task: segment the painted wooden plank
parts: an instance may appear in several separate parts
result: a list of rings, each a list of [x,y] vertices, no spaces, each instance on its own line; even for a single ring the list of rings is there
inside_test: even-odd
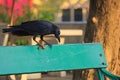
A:
[[[81,29],[61,29],[60,32],[61,32],[60,35],[63,36],[83,36],[83,30]],[[48,36],[55,36],[52,34],[50,35],[45,35]]]
[[[82,30],[78,29],[80,30],[76,29],[72,30],[68,29],[67,30],[61,29],[61,36],[82,36],[83,34],[83,30]]]
[[[92,44],[69,44],[57,45],[53,45],[53,47],[52,48],[46,47],[46,49],[42,50],[43,49],[38,49],[38,46],[3,46],[0,47],[0,75],[13,74],[30,73],[44,72],[49,71],[57,71],[66,70],[81,69],[98,68],[100,68],[107,67],[106,62],[104,55],[103,48],[102,50],[102,45],[98,43],[94,43]]]

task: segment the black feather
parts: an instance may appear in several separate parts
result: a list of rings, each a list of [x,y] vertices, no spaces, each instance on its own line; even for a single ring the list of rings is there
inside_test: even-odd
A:
[[[52,34],[56,35],[55,36],[58,40],[59,42],[60,40],[60,30],[57,26],[50,22],[46,21],[45,21],[33,20],[35,21],[30,21],[24,22],[19,25],[11,26],[11,28],[7,28],[3,29],[3,33],[9,32],[13,34],[13,35],[22,36],[26,36],[33,35],[34,38],[32,38],[36,41],[35,39],[37,35],[40,35],[41,36],[41,40],[45,41],[43,39],[44,34],[45,35]]]

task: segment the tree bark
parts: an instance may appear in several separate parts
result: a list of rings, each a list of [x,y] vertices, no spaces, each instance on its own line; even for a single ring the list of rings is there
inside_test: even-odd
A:
[[[120,65],[119,67],[120,63],[120,33],[119,35],[120,29],[120,0],[90,0],[90,8],[88,22],[86,29],[85,38],[85,43],[98,42],[102,43],[105,53],[107,60],[108,66],[108,70],[112,73],[118,75],[120,75]],[[94,73],[89,71],[88,76],[89,77],[85,80],[97,80],[91,75]]]
[[[120,29],[120,0],[90,0],[90,5],[88,21],[85,34],[85,38],[84,39],[85,43],[99,42],[102,43],[105,52],[106,60],[107,58],[108,69],[110,72],[116,75],[119,75],[120,77],[120,33],[119,35]],[[94,80],[98,80],[95,75],[95,74],[93,70],[87,71],[89,70],[84,70],[85,74],[82,74],[82,80]],[[72,80],[81,80],[79,77],[79,79],[75,78]]]

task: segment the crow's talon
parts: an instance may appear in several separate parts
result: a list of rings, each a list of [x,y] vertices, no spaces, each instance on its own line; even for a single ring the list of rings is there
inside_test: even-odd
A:
[[[45,49],[47,47],[44,45],[43,44],[42,49]]]
[[[39,46],[38,49],[45,49],[47,47],[41,46]]]
[[[38,49],[45,49],[47,47],[45,45],[37,44],[38,45]]]

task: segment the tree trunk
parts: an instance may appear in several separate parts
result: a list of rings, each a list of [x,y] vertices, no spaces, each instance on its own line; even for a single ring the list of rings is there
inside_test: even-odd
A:
[[[90,0],[90,7],[88,21],[85,34],[85,40],[84,38],[85,43],[98,42],[102,43],[105,52],[106,60],[107,58],[108,70],[112,73],[118,75],[120,75],[120,33],[119,35],[120,29],[120,0]],[[88,72],[85,72],[87,75],[82,74],[82,77],[85,77],[81,80],[99,80],[95,78],[97,76],[94,76],[94,72],[93,70],[89,71],[85,70]],[[77,77],[76,79],[72,79],[74,80],[78,80]]]
[[[119,67],[120,63],[120,33],[119,35],[120,29],[120,0],[90,0],[90,8],[88,22],[86,29],[85,37],[85,41],[86,43],[91,42],[89,43],[94,42],[98,42],[102,43],[103,47],[105,51],[105,53],[107,60],[108,66],[108,70],[114,74],[119,75],[120,75],[120,65]],[[89,77],[85,80],[97,80],[91,75],[94,73],[89,71],[88,76]]]

